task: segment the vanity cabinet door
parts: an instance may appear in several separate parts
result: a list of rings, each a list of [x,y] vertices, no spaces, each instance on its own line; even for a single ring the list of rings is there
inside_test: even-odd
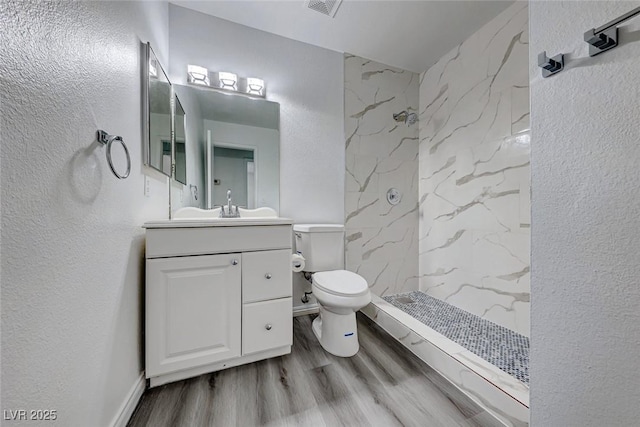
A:
[[[241,356],[241,254],[217,255],[168,258],[147,260],[146,307],[146,376],[151,377]]]

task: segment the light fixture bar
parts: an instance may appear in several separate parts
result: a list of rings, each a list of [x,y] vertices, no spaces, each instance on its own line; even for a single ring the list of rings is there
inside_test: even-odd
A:
[[[253,97],[257,97],[266,98],[266,83],[263,79],[255,77],[247,77],[249,78],[240,77],[235,73],[223,71],[217,72],[211,72],[206,68],[195,65],[188,65],[187,69],[188,73],[188,84],[204,86],[220,90],[239,93]]]

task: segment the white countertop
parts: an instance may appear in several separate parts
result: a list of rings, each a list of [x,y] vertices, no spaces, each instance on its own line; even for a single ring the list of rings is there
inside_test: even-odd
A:
[[[226,227],[249,226],[289,225],[293,225],[293,220],[288,218],[252,218],[227,218],[197,219],[178,219],[154,221],[147,222],[142,226],[147,229],[158,228],[190,228],[213,227]]]

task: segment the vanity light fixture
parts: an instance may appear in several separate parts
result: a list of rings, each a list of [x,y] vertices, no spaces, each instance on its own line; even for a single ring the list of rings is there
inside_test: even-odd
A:
[[[206,68],[195,65],[188,65],[188,83],[196,84],[200,85],[209,86],[210,84],[209,76],[208,71]]]
[[[246,78],[240,77],[235,73],[222,71],[218,72],[213,71],[209,72],[206,68],[194,65],[188,65],[188,84],[206,86],[213,89],[234,92],[252,97],[266,98],[266,84],[264,80],[259,78],[253,77]],[[211,74],[211,80],[209,77]]]
[[[260,96],[264,96],[264,92],[263,92],[265,84],[264,85],[264,80],[257,78],[247,78],[246,91],[247,94]]]
[[[221,89],[229,90],[233,91],[237,91],[237,87],[238,79],[236,74],[228,72],[219,72],[218,74],[220,86]]]

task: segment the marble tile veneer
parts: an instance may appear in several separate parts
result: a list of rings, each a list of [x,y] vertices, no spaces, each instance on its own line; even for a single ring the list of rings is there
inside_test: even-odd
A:
[[[345,54],[345,139],[346,161],[345,215],[346,241],[346,268],[363,276],[367,281],[373,293],[377,295],[394,294],[418,289],[418,126],[395,122],[392,115],[401,111],[418,112],[418,74],[382,64],[353,55]],[[403,195],[398,205],[390,205],[385,198],[389,188],[397,188]]]
[[[442,58],[420,77],[419,184],[419,289],[427,294],[529,337],[530,273],[530,163],[528,48],[528,8],[526,2],[516,2],[475,34]]]
[[[529,412],[529,388],[513,377],[440,334],[406,313],[373,294],[371,304],[360,310],[389,333],[411,351],[437,371],[505,425],[515,427],[528,426]]]

